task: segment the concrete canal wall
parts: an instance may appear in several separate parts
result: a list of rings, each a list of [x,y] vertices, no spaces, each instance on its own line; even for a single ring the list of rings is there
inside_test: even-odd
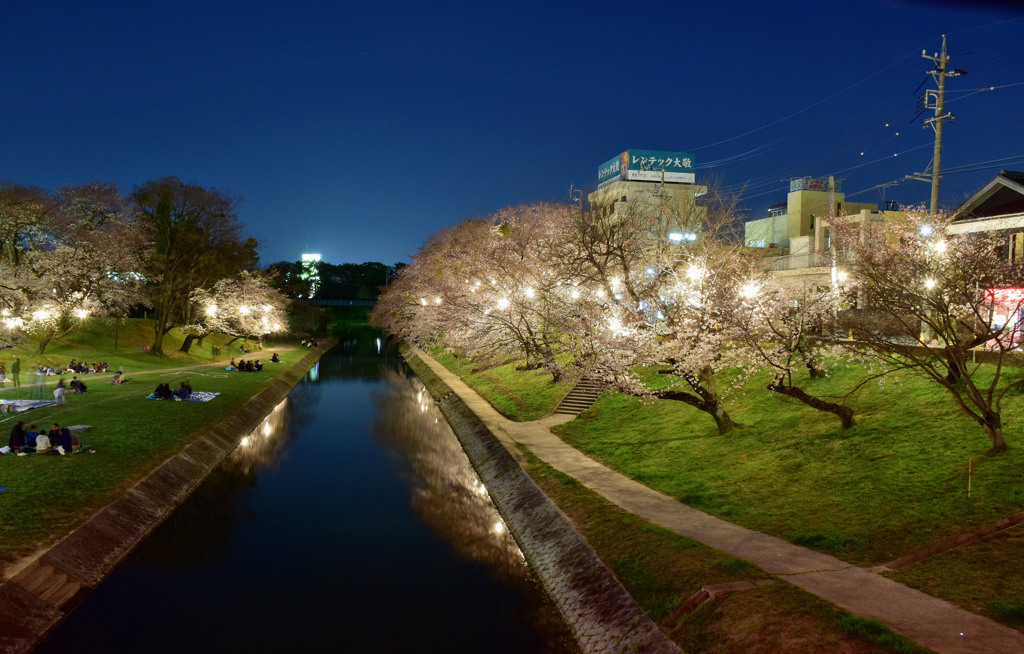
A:
[[[435,400],[458,438],[506,524],[552,600],[556,605],[573,633],[581,650],[588,653],[649,652],[678,654],[681,650],[663,634],[584,539],[540,489],[495,436],[449,386],[414,355],[406,360]]]
[[[0,654],[19,654],[31,650],[48,631],[62,619],[67,612],[116,567],[118,563],[180,504],[238,444],[242,437],[255,429],[289,393],[328,349],[330,345],[310,350],[279,377],[271,381],[244,405],[202,432],[180,451],[169,458],[124,494],[100,510],[60,541],[31,560],[0,586]]]

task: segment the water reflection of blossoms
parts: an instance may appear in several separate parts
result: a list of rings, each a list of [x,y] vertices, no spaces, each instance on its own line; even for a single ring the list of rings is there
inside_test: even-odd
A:
[[[420,517],[454,545],[465,556],[488,564],[504,577],[526,580],[529,574],[523,556],[490,499],[487,489],[477,476],[459,443],[431,397],[418,380],[408,378],[392,370],[385,372],[385,391],[373,395],[380,417],[373,430],[377,438],[402,452],[412,467],[411,479],[412,489],[411,505]]]
[[[234,451],[227,457],[222,466],[225,471],[249,473],[258,468],[265,468],[279,461],[280,451],[286,441],[289,412],[287,408],[287,398],[276,406],[257,428],[243,437]]]

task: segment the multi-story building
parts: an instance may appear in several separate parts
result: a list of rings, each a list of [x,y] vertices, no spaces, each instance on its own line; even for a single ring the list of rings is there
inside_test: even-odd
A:
[[[828,233],[827,228],[821,230],[821,222],[832,216],[858,214],[863,211],[877,212],[877,204],[846,202],[839,180],[804,177],[791,180],[786,205],[772,205],[767,217],[748,221],[745,225],[744,243],[749,247],[766,247],[788,250],[791,255],[797,252],[821,252],[827,250]]]
[[[598,189],[587,196],[592,214],[599,219],[622,219],[639,216],[657,218],[657,225],[674,241],[696,240],[706,210],[695,200],[707,192],[707,187],[695,183],[693,156],[689,153],[645,150],[627,150],[598,168]]]

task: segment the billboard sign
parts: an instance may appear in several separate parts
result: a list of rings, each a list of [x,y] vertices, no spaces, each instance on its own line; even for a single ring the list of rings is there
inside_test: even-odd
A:
[[[790,182],[790,192],[801,191],[818,191],[825,192],[829,191],[829,180],[825,178],[817,178],[803,177],[801,178],[792,178]],[[841,180],[833,180],[834,191],[839,192],[841,189]]]
[[[618,180],[663,182],[670,183],[684,183],[693,184],[695,180],[693,155],[689,153],[645,150],[629,150],[599,167],[598,186]]]
[[[600,186],[610,182],[619,180],[621,177],[623,159],[627,156],[628,153],[622,153],[599,167],[598,176],[598,185]]]

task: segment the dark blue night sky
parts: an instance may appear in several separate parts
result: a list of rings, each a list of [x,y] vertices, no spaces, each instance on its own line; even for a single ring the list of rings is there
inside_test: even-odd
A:
[[[875,188],[928,167],[933,133],[915,116],[921,91],[933,86],[920,51],[938,52],[942,33],[949,38],[950,65],[969,74],[947,80],[947,108],[956,118],[945,126],[940,204],[952,208],[1003,168],[1024,170],[1024,10],[1015,4],[906,1],[818,2],[373,3],[334,2],[14,3],[5,8],[0,37],[4,92],[0,105],[0,180],[48,187],[100,180],[116,182],[126,193],[149,179],[172,175],[240,197],[239,217],[261,244],[262,261],[296,260],[303,251],[321,252],[332,263],[405,260],[437,228],[514,203],[567,198],[569,185],[593,187],[598,166],[627,148],[692,151],[700,175],[714,175],[727,188],[746,188],[743,203],[753,218],[785,198],[790,176],[838,176],[850,201],[926,203],[930,185],[915,181]]]

